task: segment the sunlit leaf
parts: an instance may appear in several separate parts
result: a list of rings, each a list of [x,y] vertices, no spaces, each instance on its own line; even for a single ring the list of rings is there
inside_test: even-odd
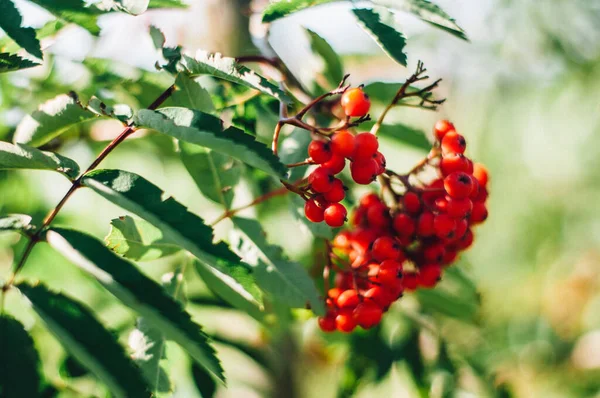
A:
[[[352,10],[358,20],[360,25],[392,59],[405,66],[407,65],[407,57],[404,51],[406,44],[406,40],[403,34],[399,31],[399,27],[394,18],[393,14],[384,9],[370,9],[362,8]]]
[[[63,174],[73,179],[79,175],[79,166],[72,160],[56,153],[41,151],[35,148],[22,144],[12,144],[0,141],[0,169],[29,169],[52,170]]]
[[[9,214],[11,215],[0,216],[0,232],[5,231],[25,232],[33,228],[30,224],[31,220],[31,216],[27,215],[19,214]]]
[[[36,37],[36,33],[34,29],[30,27],[22,27],[22,17],[15,5],[11,0],[0,0],[0,28],[18,44],[22,47],[29,53],[41,59],[43,55],[41,50],[39,41]]]
[[[173,93],[171,97],[174,104],[179,107],[189,108],[208,113],[212,112],[214,110],[214,106],[210,94],[197,82],[195,80],[184,74],[178,74],[175,83],[177,90]]]

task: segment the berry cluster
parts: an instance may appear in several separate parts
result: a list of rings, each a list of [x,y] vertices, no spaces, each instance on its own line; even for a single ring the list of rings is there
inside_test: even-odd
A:
[[[431,165],[437,176],[429,183],[411,184],[413,174],[402,176],[391,173],[390,180],[395,176],[404,186],[403,194],[394,193],[394,203],[389,207],[383,199],[373,193],[363,196],[352,218],[353,229],[340,232],[332,241],[330,253],[330,266],[336,271],[335,286],[327,291],[326,302],[328,313],[318,321],[322,330],[350,332],[357,326],[367,329],[379,323],[383,314],[395,300],[402,296],[404,290],[434,287],[440,279],[444,268],[452,264],[460,252],[470,247],[473,242],[472,227],[484,221],[487,217],[486,207],[488,174],[484,166],[474,163],[464,155],[466,142],[449,121],[439,121],[434,128],[436,142],[426,162],[415,173]]]
[[[350,169],[353,180],[359,184],[369,184],[374,181],[376,177],[384,172],[386,164],[384,156],[378,151],[379,145],[376,135],[366,132],[355,135],[347,130],[339,130],[329,137],[320,137],[312,141],[308,147],[309,163],[319,165],[308,177],[309,186],[306,192],[310,196],[305,205],[305,216],[312,222],[318,222],[325,221],[330,227],[339,227],[343,225],[347,216],[347,209],[340,203],[344,198],[346,189],[340,179],[334,177],[343,171],[346,165],[346,159],[350,159]],[[347,117],[362,117],[368,114],[371,103],[360,87],[347,90],[342,96],[341,105]]]

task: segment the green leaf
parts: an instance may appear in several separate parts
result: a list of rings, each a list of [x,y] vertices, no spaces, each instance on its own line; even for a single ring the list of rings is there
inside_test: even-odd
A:
[[[273,0],[267,7],[263,13],[263,22],[267,23],[284,17],[298,11],[322,4],[330,3],[337,0]]]
[[[65,257],[97,279],[103,286],[124,304],[134,310],[171,339],[178,343],[191,357],[221,380],[225,381],[220,363],[201,328],[191,320],[190,315],[183,310],[182,306],[166,293],[162,287],[139,271],[134,265],[118,256],[105,247],[102,242],[93,237],[78,231],[61,228],[52,228],[46,235],[48,243]]]
[[[97,97],[93,96],[90,99],[87,105],[86,109],[94,113],[98,116],[102,117],[103,116],[113,118],[118,120],[124,123],[128,123],[129,119],[131,119],[133,115],[133,111],[128,105],[122,104],[108,105]]]
[[[406,40],[402,33],[397,30],[398,26],[394,19],[393,14],[384,9],[352,9],[358,20],[360,25],[392,59],[405,66],[407,65],[407,57],[403,50],[406,45]]]
[[[0,28],[18,44],[22,47],[29,53],[41,59],[43,56],[39,41],[36,37],[36,33],[34,29],[30,27],[22,27],[22,17],[15,5],[11,0],[0,0]]]
[[[414,292],[418,300],[425,310],[433,314],[437,313],[468,322],[475,322],[478,315],[479,309],[478,303],[470,297],[466,297],[441,290],[439,287],[435,289],[420,289]]]
[[[232,221],[235,227],[231,240],[232,245],[245,262],[253,266],[256,279],[261,288],[272,295],[274,299],[291,307],[304,309],[308,301],[315,313],[321,315],[325,313],[324,305],[312,280],[302,265],[287,259],[281,248],[267,242],[264,230],[256,220],[234,217]]]
[[[188,6],[187,4],[183,3],[179,0],[150,0],[148,8],[150,9],[159,8],[187,8]]]
[[[234,188],[239,181],[242,173],[242,166],[240,162],[235,160],[231,157],[200,146],[191,144],[184,142],[179,142],[179,150],[182,161],[187,170],[194,180],[197,186],[204,196],[213,201],[222,205],[226,208],[230,208],[234,194]]]
[[[82,0],[30,0],[34,3],[44,8],[58,18],[68,22],[77,24],[87,30],[93,35],[98,36],[100,32],[100,29],[97,24],[98,16],[105,12],[90,4]]]
[[[66,25],[61,21],[57,20],[53,20],[46,23],[45,25],[38,29],[36,29],[36,38],[40,40],[50,36],[54,36],[59,31]],[[5,52],[9,53],[19,51],[20,47],[18,44],[13,41],[8,36],[4,36],[6,37],[0,38],[0,49]]]
[[[173,93],[171,97],[174,104],[179,107],[189,108],[208,113],[212,112],[214,110],[214,106],[210,94],[197,82],[195,80],[184,74],[178,74],[175,83],[177,90]]]
[[[63,174],[71,178],[76,178],[79,174],[79,167],[75,161],[55,153],[42,151],[32,147],[22,144],[12,144],[5,142],[0,142],[0,169],[29,169],[52,170]]]
[[[38,397],[41,385],[41,380],[39,371],[40,365],[39,355],[35,348],[33,340],[20,322],[10,316],[1,314],[0,317],[0,347],[2,347],[2,358],[0,362],[0,396],[7,398]]]
[[[135,117],[136,125],[152,129],[171,136],[180,140],[205,147],[230,156],[274,176],[282,177],[286,175],[287,169],[272,152],[267,146],[254,140],[254,137],[235,127],[223,128],[223,122],[216,117],[202,112],[189,109],[171,107],[173,108],[162,108],[158,111],[146,110],[140,110]]]
[[[249,272],[248,266],[241,263],[239,257],[232,252],[224,242],[213,244],[213,232],[211,228],[205,225],[202,219],[189,211],[182,205],[172,198],[164,198],[164,192],[154,185],[136,174],[118,170],[97,170],[87,174],[83,179],[82,183],[110,201],[148,221],[162,232],[164,241],[174,244],[190,252],[199,259],[206,272],[219,279],[229,287],[240,299],[257,308],[263,307],[259,300],[259,293]]]
[[[30,225],[31,220],[31,216],[27,215],[19,214],[10,214],[12,215],[0,216],[0,232],[4,231],[8,231],[25,232],[30,230],[34,227]]]
[[[151,25],[149,29],[149,32],[152,39],[154,45],[156,49],[161,49],[164,47],[166,40],[163,32],[157,27],[153,25]]]
[[[328,89],[337,87],[344,75],[342,63],[339,57],[335,51],[326,40],[310,29],[305,29],[309,37],[311,49],[320,58],[322,66],[318,73],[324,77],[328,83]]]
[[[115,0],[111,2],[114,3],[114,9],[128,13],[132,15],[139,15],[145,12],[148,8],[149,4],[149,0]],[[108,0],[104,0],[105,4]]]
[[[252,70],[242,65],[236,63],[234,58],[224,57],[220,53],[212,54],[205,51],[198,51],[194,58],[184,55],[180,65],[184,72],[193,76],[198,75],[210,75],[257,90],[289,104],[290,99],[278,86]]]
[[[465,33],[448,14],[435,4],[427,0],[371,0],[375,3],[393,9],[408,12],[413,14],[424,21],[429,23],[462,39],[469,41]]]
[[[37,147],[46,143],[64,133],[74,126],[80,123],[91,120],[97,117],[95,114],[83,108],[72,96],[62,94],[38,106],[38,110],[27,116],[21,121],[17,127],[14,137],[14,143],[22,143]]]
[[[427,152],[432,149],[432,145],[424,131],[407,126],[403,124],[392,124],[394,125],[385,124],[380,126],[378,131],[378,135],[383,137],[388,138],[418,150]],[[368,131],[373,123],[365,123],[363,128]]]
[[[305,201],[297,195],[293,194],[288,196],[290,211],[296,219],[299,224],[311,233],[317,238],[321,238],[330,240],[333,239],[334,234],[333,229],[323,222],[318,223],[314,223],[305,218],[304,207]]]
[[[148,222],[141,219],[135,219],[129,216],[124,216],[111,220],[111,228],[109,233],[105,240],[110,250],[126,258],[136,261],[151,261],[171,255],[181,250],[181,248],[174,244],[164,240],[162,232],[157,228]]]
[[[194,383],[197,388],[201,398],[213,398],[216,392],[217,386],[214,380],[209,373],[202,368],[193,363],[192,362],[191,371]]]
[[[88,308],[66,296],[62,294],[49,291],[44,285],[30,285],[22,283],[16,286],[29,300],[32,304],[34,309],[68,352],[76,358],[80,363],[91,371],[118,397],[149,397],[150,394],[139,370],[118,343],[112,333],[105,329]]]
[[[40,64],[20,57],[18,55],[6,53],[2,52],[4,53],[0,53],[0,73],[10,72],[33,67],[41,65]]]

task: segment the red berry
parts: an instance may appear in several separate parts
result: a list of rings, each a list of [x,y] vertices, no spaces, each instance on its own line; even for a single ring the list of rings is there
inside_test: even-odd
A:
[[[470,198],[474,201],[472,202],[484,202],[486,201],[488,197],[488,193],[487,188],[483,187],[480,187],[476,197],[474,198]]]
[[[418,278],[417,274],[413,273],[408,273],[403,275],[403,277],[402,282],[405,289],[411,290],[415,290],[418,285]]]
[[[473,175],[477,180],[479,184],[481,187],[485,187],[487,185],[488,179],[488,172],[484,165],[475,162],[473,170]]]
[[[326,162],[322,164],[323,167],[330,170],[332,174],[337,174],[341,172],[342,172],[345,167],[345,158],[334,153],[330,159]]]
[[[307,201],[306,200],[304,209],[306,218],[310,221],[316,223],[320,222],[324,220],[324,209],[318,206],[314,199],[311,199]]]
[[[485,203],[481,202],[475,202],[473,205],[473,209],[470,216],[469,221],[472,225],[478,224],[481,223],[486,220],[488,216],[488,212]]]
[[[466,141],[464,137],[454,131],[449,131],[443,138],[441,142],[441,146],[443,154],[458,153],[464,153],[466,146]]]
[[[318,320],[319,327],[320,327],[322,331],[327,332],[331,332],[335,330],[336,328],[336,314],[334,313],[329,313],[324,317],[319,317]]]
[[[475,200],[479,195],[480,190],[486,188],[481,187],[477,179],[471,174],[467,173],[470,178],[472,182],[473,186],[471,193],[470,192],[469,197],[471,200]]]
[[[357,324],[363,328],[368,329],[378,324],[381,320],[383,312],[382,308],[373,302],[369,301],[360,304],[356,307],[353,313],[354,318]]]
[[[453,198],[458,199],[467,198],[471,193],[473,189],[474,184],[470,176],[463,172],[455,172],[447,176],[444,180],[444,187],[447,193]]]
[[[452,248],[453,249],[447,249],[444,255],[442,262],[442,264],[448,265],[454,262],[456,259],[458,255],[458,251],[456,249]]]
[[[391,300],[389,299],[389,295],[387,291],[382,287],[378,286],[374,286],[365,292],[363,296],[366,300],[371,300],[378,305],[382,307],[386,307],[390,304]]]
[[[452,237],[454,232],[456,228],[456,220],[446,214],[439,214],[434,217],[434,221],[433,223],[436,236],[440,238],[448,238]]]
[[[413,218],[408,215],[409,214],[403,213],[398,213],[394,218],[393,225],[394,229],[399,235],[407,237],[412,236],[415,232],[416,228],[416,224]]]
[[[452,198],[448,198],[447,213],[450,216],[454,218],[463,218],[469,216],[473,208],[473,204],[471,200],[467,198],[460,199]]]
[[[383,174],[385,172],[386,168],[386,160],[384,156],[381,152],[377,152],[374,156],[374,159],[378,166],[377,175]]]
[[[462,219],[457,221],[457,225],[454,234],[454,238],[452,239],[456,240],[461,239],[465,234],[469,226],[467,219]]]
[[[435,210],[437,210],[439,212],[445,212],[447,211],[448,203],[448,199],[445,197],[438,197],[440,198],[435,199],[434,204]]]
[[[474,238],[474,236],[471,230],[469,228],[464,235],[464,236],[455,243],[456,247],[460,250],[464,250],[471,246],[473,242]]]
[[[334,247],[339,248],[349,248],[351,244],[350,240],[351,236],[350,231],[346,230],[337,234],[332,243]]]
[[[440,265],[436,264],[426,264],[421,266],[419,270],[418,278],[418,282],[420,286],[427,287],[432,287],[436,285],[439,281],[441,277],[442,269]]]
[[[333,135],[331,142],[331,149],[334,155],[337,155],[343,157],[351,157],[353,153],[355,144],[355,139],[354,135],[346,130],[342,130]]]
[[[435,234],[434,223],[434,217],[433,213],[429,212],[425,212],[418,218],[417,229],[417,234],[422,237],[427,237],[431,236]]]
[[[308,147],[308,154],[313,161],[318,164],[324,163],[331,159],[332,153],[329,143],[317,140],[312,140]]]
[[[471,168],[471,164],[470,160],[461,153],[449,153],[442,158],[440,162],[440,171],[444,177],[456,171],[460,171],[468,173]]]
[[[331,227],[339,227],[343,225],[346,220],[347,214],[347,210],[342,204],[338,203],[332,203],[325,209],[324,214],[324,219],[327,224]]]
[[[385,260],[379,265],[376,280],[380,283],[387,286],[392,286],[397,285],[399,281],[402,276],[402,265],[400,262],[392,260]]]
[[[379,144],[376,136],[368,132],[364,132],[366,133],[361,133],[355,136],[355,143],[353,152],[352,157],[353,160],[370,159],[376,154],[379,147]]]
[[[335,179],[332,174],[331,171],[321,166],[315,169],[309,176],[308,180],[312,188],[316,192],[323,193],[328,191],[332,189]]]
[[[355,308],[360,301],[360,299],[357,293],[354,289],[349,289],[341,293],[337,298],[336,303],[339,308]]]
[[[437,243],[430,246],[425,247],[423,251],[423,255],[426,261],[433,262],[438,262],[442,261],[446,250],[445,245],[441,243]]]
[[[413,192],[408,192],[404,195],[403,200],[404,208],[407,212],[412,213],[417,213],[419,212],[421,208],[421,204],[420,200],[419,195]]]
[[[349,273],[337,273],[335,278],[334,280],[335,286],[344,290],[350,289],[352,287],[353,283],[353,278],[352,274],[348,272]]]
[[[327,296],[332,299],[332,300],[337,301],[338,298],[344,291],[345,290],[338,287],[336,287],[328,290]]]
[[[353,310],[341,310],[338,314],[335,319],[337,330],[348,333],[352,331],[356,327],[356,323],[353,317]]]
[[[447,120],[440,120],[435,123],[434,128],[434,132],[435,136],[438,141],[441,141],[446,134],[450,131],[451,131],[455,129],[453,124]]]
[[[328,202],[332,203],[336,203],[342,201],[345,196],[345,188],[341,180],[336,179],[333,184],[333,188],[327,192],[323,194],[324,199]]]
[[[394,260],[399,258],[401,254],[401,249],[397,242],[393,238],[385,236],[383,236],[376,239],[373,243],[371,250],[373,258],[379,261],[382,261],[390,259]]]
[[[382,203],[380,199],[377,195],[373,193],[371,193],[364,195],[360,200],[360,206],[363,207],[368,207],[372,206],[376,204],[380,204]]]
[[[382,203],[378,203],[369,207],[367,211],[367,218],[368,224],[372,227],[376,227],[385,228],[390,225],[390,221],[389,208]]]
[[[374,181],[377,175],[378,170],[378,166],[375,160],[371,158],[362,160],[352,161],[350,167],[352,177],[355,182],[359,184],[367,185]]]
[[[370,101],[367,95],[363,92],[362,88],[353,88],[346,90],[342,96],[341,101],[341,105],[346,115],[352,117],[360,117],[364,116],[369,112],[370,106]]]

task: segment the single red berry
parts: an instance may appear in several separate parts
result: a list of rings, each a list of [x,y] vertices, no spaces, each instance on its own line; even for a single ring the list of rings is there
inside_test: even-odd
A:
[[[412,236],[415,232],[416,228],[416,224],[414,219],[405,213],[399,213],[394,217],[393,224],[394,229],[400,236]]]
[[[324,209],[318,206],[318,205],[314,199],[311,199],[307,201],[306,200],[304,209],[306,218],[310,221],[316,223],[320,222],[324,220]]]
[[[360,87],[348,89],[344,92],[341,99],[341,105],[346,115],[352,117],[360,117],[364,116],[369,112],[370,106],[370,102],[369,98]]]
[[[334,247],[343,249],[350,248],[351,244],[350,239],[351,239],[351,235],[350,231],[346,230],[342,231],[340,231],[335,237],[332,243]]]
[[[376,260],[381,261],[391,259],[393,260],[399,258],[401,254],[401,249],[399,245],[392,237],[383,236],[376,239],[373,243],[371,250],[372,255]]]
[[[324,214],[324,219],[327,224],[331,227],[339,227],[343,225],[346,220],[347,214],[347,210],[342,204],[338,203],[332,203],[325,209]]]
[[[385,260],[379,265],[378,272],[376,277],[376,281],[386,286],[393,286],[397,285],[402,277],[402,265],[400,262],[393,260]]]
[[[473,205],[473,209],[470,216],[469,220],[470,224],[475,225],[481,223],[487,219],[488,215],[488,211],[486,206],[485,203],[481,202],[475,202]]]
[[[344,289],[338,287],[334,287],[329,289],[327,295],[330,298],[335,301],[337,301],[338,297],[344,292]]]
[[[323,167],[330,170],[333,175],[337,174],[341,172],[342,172],[345,167],[346,162],[345,158],[334,153],[330,159],[326,162],[322,164]]]
[[[445,253],[446,249],[445,245],[441,243],[437,243],[429,246],[425,247],[423,251],[423,255],[426,261],[431,262],[441,262]]]
[[[452,263],[456,260],[458,256],[458,252],[456,249],[452,248],[448,248],[445,253],[441,264],[448,265]]]
[[[459,199],[453,198],[448,198],[447,213],[451,217],[460,219],[461,218],[468,217],[472,210],[473,204],[471,200],[467,198]]]
[[[477,180],[479,184],[481,187],[485,187],[487,185],[488,179],[488,172],[485,166],[479,163],[475,163],[474,166],[473,171],[473,175]]]
[[[354,181],[359,184],[367,185],[374,181],[377,175],[378,170],[378,166],[375,160],[370,158],[363,160],[358,160],[352,161],[350,165],[351,174]]]
[[[340,310],[338,314],[335,319],[337,329],[342,332],[348,333],[355,329],[356,325],[356,322],[353,317],[353,310],[349,309],[344,310]]]
[[[337,298],[336,303],[339,308],[355,308],[360,301],[360,299],[355,289],[348,289],[341,293]]]
[[[469,228],[464,235],[464,236],[455,243],[456,247],[460,250],[464,250],[471,246],[474,240],[474,236],[471,230]]]
[[[381,320],[383,312],[382,308],[370,300],[362,303],[357,306],[353,312],[354,319],[358,325],[365,329],[368,329],[378,324]]]
[[[441,196],[441,197],[436,198],[434,202],[434,208],[439,212],[443,212],[443,213],[447,212],[448,203],[448,199],[445,197]]]
[[[480,187],[476,197],[474,198],[470,198],[474,201],[472,202],[484,202],[487,200],[488,196],[489,195],[486,187]]]
[[[386,160],[384,156],[381,152],[376,152],[373,159],[374,159],[378,166],[377,175],[380,175],[384,173],[386,169]]]
[[[332,152],[336,155],[348,158],[352,156],[354,150],[355,142],[355,138],[353,134],[346,130],[341,130],[333,135],[331,142],[331,146]]]
[[[447,193],[453,198],[458,199],[467,198],[471,193],[473,189],[474,184],[470,176],[463,172],[455,172],[447,176],[444,180],[444,187]]]
[[[384,204],[380,202],[376,204],[369,207],[367,211],[367,220],[370,227],[376,227],[385,228],[389,226],[390,222],[389,208]]]
[[[417,234],[422,237],[427,237],[431,236],[435,234],[434,223],[434,214],[430,212],[425,212],[421,214],[418,220],[417,227]]]
[[[323,193],[328,191],[332,189],[334,184],[335,179],[331,171],[321,166],[313,171],[309,176],[308,179],[312,189],[316,192]]]
[[[376,204],[380,204],[382,203],[380,199],[376,194],[372,193],[369,193],[365,195],[360,199],[360,206],[363,207],[368,207],[372,206]]]
[[[434,217],[434,221],[433,223],[436,236],[443,239],[452,237],[454,232],[456,228],[456,220],[446,214],[439,214]]]
[[[434,128],[434,134],[437,140],[441,141],[445,135],[449,132],[454,130],[455,129],[453,124],[447,120],[440,120],[435,123]]]
[[[312,140],[308,147],[308,155],[315,163],[320,164],[324,163],[331,159],[332,153],[330,143],[317,140]]]
[[[443,154],[458,153],[464,153],[466,149],[466,141],[464,137],[454,131],[449,131],[443,138],[441,142],[441,146]]]
[[[455,228],[454,235],[454,240],[458,240],[462,238],[465,234],[467,230],[469,227],[469,223],[467,219],[462,219],[457,221],[456,230]]]
[[[335,330],[336,330],[336,321],[335,319],[337,314],[333,313],[329,313],[324,317],[319,317],[318,319],[318,323],[321,330],[325,332],[331,332]]]
[[[439,165],[442,176],[446,176],[454,172],[460,171],[468,173],[472,166],[470,160],[461,153],[449,153],[442,158]]]
[[[333,203],[337,203],[343,200],[345,196],[345,192],[346,190],[341,180],[335,179],[333,184],[333,188],[327,192],[323,194],[324,199],[328,202]]]
[[[406,192],[408,193],[404,194],[403,200],[404,208],[407,212],[412,213],[417,213],[420,211],[421,207],[421,202],[419,197],[420,196],[413,192]]]
[[[388,306],[391,303],[390,296],[386,290],[382,287],[378,286],[374,286],[365,292],[363,296],[366,301],[371,300],[375,303],[383,308]]]
[[[414,290],[417,288],[418,284],[418,275],[415,273],[407,273],[403,275],[403,277],[402,282],[405,289],[410,290]]]
[[[433,287],[439,282],[441,278],[442,268],[439,264],[435,264],[426,264],[420,267],[418,275],[418,281],[419,285],[429,288]]]
[[[369,249],[371,245],[378,236],[378,235],[374,230],[365,228],[361,228],[356,230],[353,235],[352,246],[353,250],[357,251],[362,254],[365,254]]]
[[[355,136],[354,147],[352,158],[353,160],[370,159],[378,152],[379,144],[376,135],[366,132],[365,133],[361,133]]]
[[[486,188],[482,187],[481,187],[477,179],[471,174],[466,173],[472,181],[473,187],[471,193],[470,192],[469,197],[473,202],[478,197],[479,197],[479,191]]]

